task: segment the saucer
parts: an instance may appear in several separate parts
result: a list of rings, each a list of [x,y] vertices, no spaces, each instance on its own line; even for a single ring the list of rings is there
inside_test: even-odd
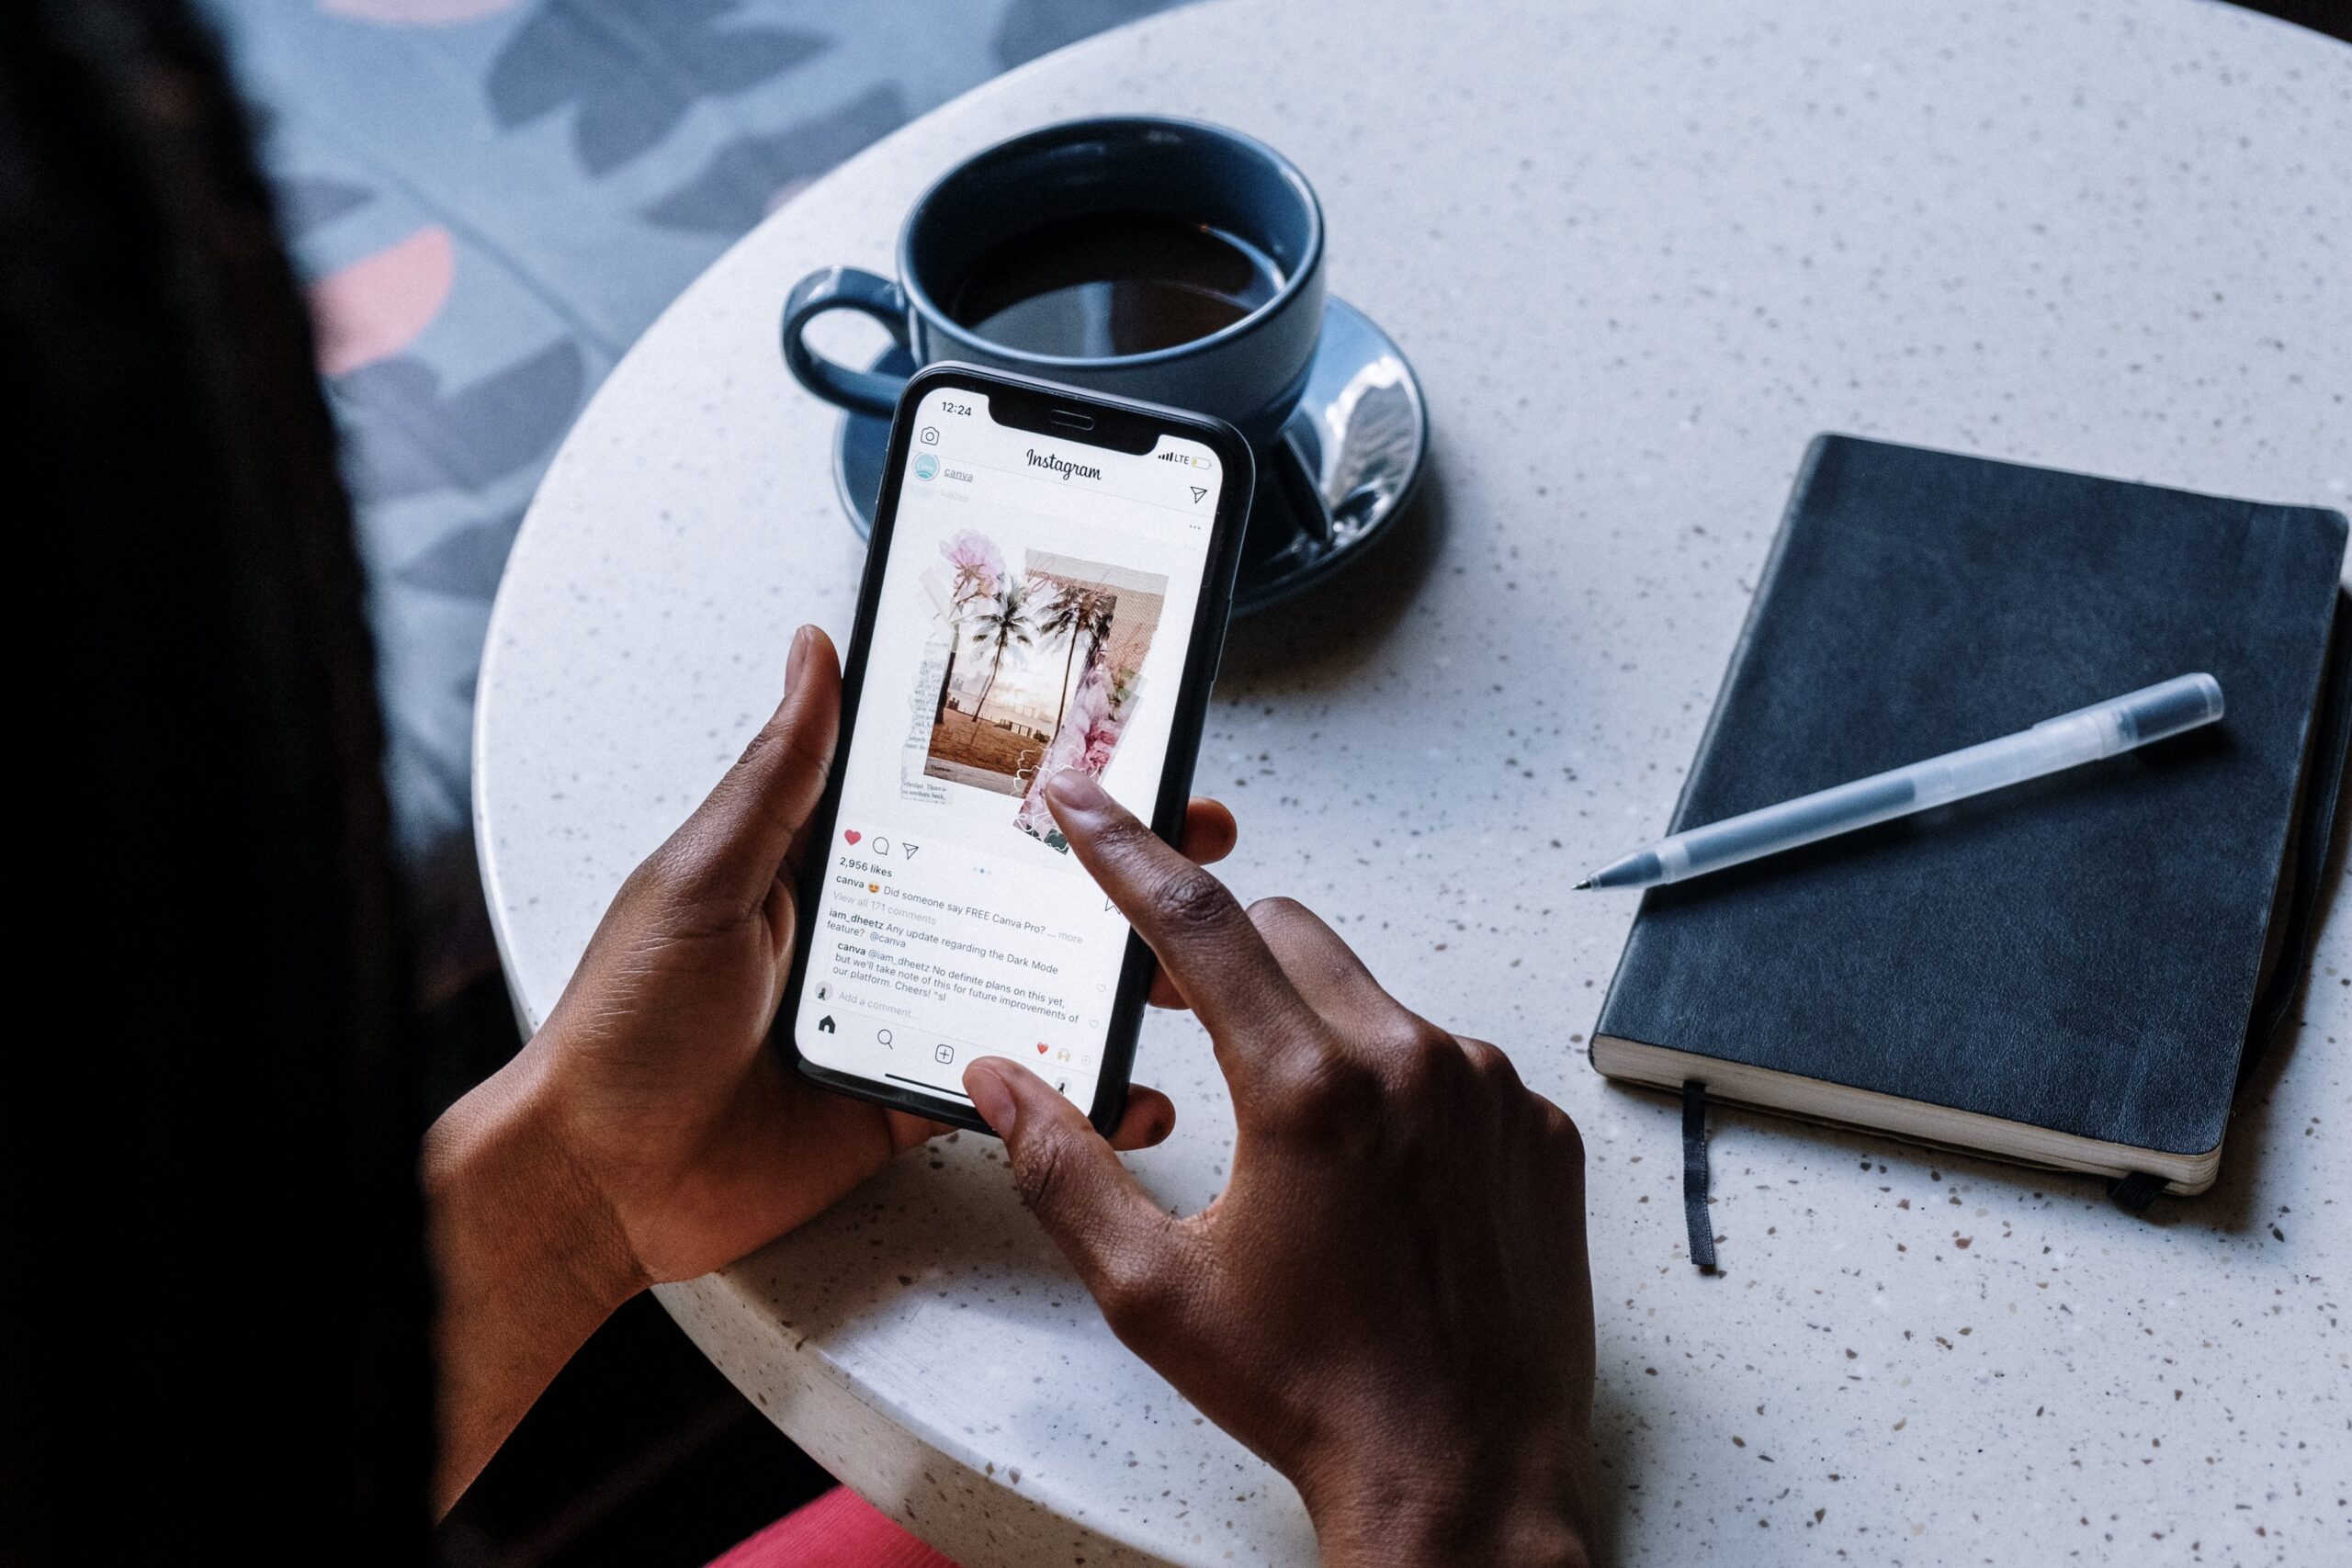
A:
[[[1305,392],[1271,450],[1259,453],[1259,471],[1232,612],[1238,617],[1261,611],[1338,575],[1366,554],[1407,503],[1427,465],[1430,426],[1423,392],[1401,349],[1362,312],[1336,298],[1326,297],[1322,331]],[[869,534],[887,452],[889,421],[854,413],[842,416],[835,446],[834,476],[838,496],[861,538]],[[914,370],[910,355],[893,344],[871,368],[901,377]]]

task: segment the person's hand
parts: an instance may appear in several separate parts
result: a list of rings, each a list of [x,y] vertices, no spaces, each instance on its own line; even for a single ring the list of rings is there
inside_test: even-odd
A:
[[[622,885],[551,1015],[514,1060],[448,1111],[427,1135],[425,1181],[442,1279],[443,1472],[460,1488],[594,1323],[646,1284],[695,1277],[729,1263],[825,1209],[901,1150],[947,1127],[820,1090],[793,1071],[767,1039],[789,973],[797,933],[796,879],[836,744],[842,684],[833,646],[820,629],[803,626],[792,642],[783,703],[710,795]],[[1139,1148],[1168,1135],[1175,1110],[1163,1094],[1133,1088],[1114,1143]],[[1187,816],[1185,851],[1213,862],[1233,847],[1234,820],[1220,804],[1198,799]]]
[[[828,1207],[898,1152],[947,1127],[820,1089],[793,1071],[766,1040],[789,973],[797,930],[796,886],[809,819],[824,786],[837,736],[841,687],[834,649],[820,629],[806,627],[794,639],[783,704],[710,796],[621,886],[564,994],[528,1049],[560,1114],[565,1145],[611,1210],[644,1283],[691,1278],[725,1265]],[[1156,1089],[1135,1088],[1113,1142],[1130,1148],[1159,1142],[1173,1127],[1174,1107]],[[1222,858],[1234,844],[1233,818],[1216,802],[1196,801],[1187,820],[1186,849],[1207,862]]]
[[[1177,1218],[1159,1209],[1076,1108],[1014,1060],[982,1057],[967,1066],[965,1089],[1005,1145],[1021,1193],[1096,1297],[1113,1331],[1208,1416],[1298,1485],[1329,1563],[1572,1563],[1586,1561],[1589,1410],[1595,1361],[1579,1134],[1564,1112],[1525,1087],[1494,1045],[1453,1035],[1396,1003],[1322,920],[1290,900],[1264,900],[1243,911],[1220,882],[1156,838],[1091,780],[1071,773],[1054,781],[1048,798],[1074,851],[1159,957],[1169,1001],[1189,1005],[1207,1028],[1233,1096],[1238,1131],[1227,1187],[1201,1214]]]

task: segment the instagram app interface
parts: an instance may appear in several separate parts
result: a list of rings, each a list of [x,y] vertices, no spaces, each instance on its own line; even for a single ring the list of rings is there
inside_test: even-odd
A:
[[[1160,782],[1224,475],[1208,447],[1165,434],[1150,454],[1130,455],[997,424],[982,393],[936,389],[920,402],[846,762],[841,806],[816,906],[805,926],[810,952],[794,1032],[803,1055],[825,1067],[963,1103],[961,1071],[975,1055],[1018,1058],[1082,1108],[1091,1106],[1129,928],[1069,852],[1043,797],[1043,785],[1063,769],[1085,769],[1129,809],[1148,820]]]

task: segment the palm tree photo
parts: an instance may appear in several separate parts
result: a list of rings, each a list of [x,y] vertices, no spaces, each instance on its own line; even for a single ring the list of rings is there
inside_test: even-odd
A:
[[[976,699],[971,718],[977,726],[1001,668],[1006,653],[1014,647],[1027,649],[1033,642],[1028,615],[1029,587],[1025,581],[1008,582],[994,597],[971,612],[967,618],[970,638],[976,646],[989,649],[989,671]]]
[[[925,679],[941,682],[935,701],[927,683],[917,699],[932,708],[922,768],[925,776],[952,785],[1021,798],[1031,818],[1014,824],[1027,836],[1051,840],[1052,822],[1034,785],[1049,772],[1079,764],[1095,773],[1107,763],[1164,604],[1167,579],[1125,567],[1026,547],[1008,570],[1003,555],[986,536],[964,529],[941,547],[949,571],[926,580],[926,591],[948,630],[946,670],[926,665]]]
[[[944,671],[934,705],[933,724],[944,718],[955,673],[957,651],[965,621],[973,604],[993,594],[1003,577],[1004,564],[997,546],[986,536],[966,529],[941,546],[941,552],[956,570],[945,615],[950,629]]]
[[[1088,662],[1090,668],[1109,631],[1117,596],[1098,584],[1055,579],[1055,595],[1035,627],[1046,644],[1067,639],[1065,668],[1053,730],[1057,733],[1067,714],[1076,650],[1081,636],[1089,639]]]

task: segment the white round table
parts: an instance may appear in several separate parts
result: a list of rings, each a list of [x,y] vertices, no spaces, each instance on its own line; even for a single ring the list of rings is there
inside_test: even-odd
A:
[[[1634,901],[1566,892],[1575,875],[1666,820],[1806,439],[1827,428],[2222,492],[2344,507],[2352,497],[2352,49],[2218,4],[1686,0],[1678,6],[1263,2],[1184,8],[1048,57],[918,121],[790,201],[689,288],[613,373],[565,445],[523,527],[495,609],[481,689],[475,783],[481,863],[518,1007],[543,1018],[616,886],[719,775],[776,696],[790,628],[811,618],[845,641],[861,554],[829,474],[835,415],[789,381],[775,346],[785,289],[821,263],[889,268],[898,222],[918,188],[970,150],[1046,120],[1123,109],[1197,115],[1258,133],[1298,161],[1328,205],[1330,283],[1405,345],[1430,396],[1437,459],[1419,515],[1360,575],[1234,632],[1197,781],[1238,811],[1237,891],[1305,897],[1419,1010],[1496,1042],[1587,1130],[1600,1364],[1595,1438],[1605,1525],[1623,1562],[2320,1562],[2352,1541],[2351,1106],[2345,920],[2327,926],[2301,1021],[2242,1103],[2215,1191],[2126,1218],[2092,1184],[1733,1113],[1719,1117],[1713,1152],[1727,1275],[1702,1279],[1683,1261],[1675,1106],[1599,1080],[1583,1051]],[[1121,1348],[1020,1207],[991,1142],[968,1136],[910,1156],[802,1232],[662,1300],[712,1359],[803,1448],[964,1564],[1310,1562],[1312,1542],[1295,1494]],[[1148,1025],[1138,1071],[1182,1104],[1177,1136],[1133,1164],[1170,1203],[1200,1205],[1220,1186],[1231,1120],[1203,1036],[1186,1018]]]

